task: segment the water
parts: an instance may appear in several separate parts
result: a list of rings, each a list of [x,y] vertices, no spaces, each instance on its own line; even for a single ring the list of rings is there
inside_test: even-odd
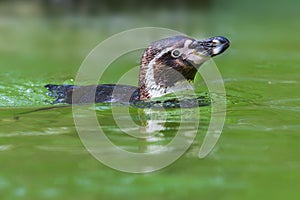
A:
[[[269,16],[259,12],[254,16],[250,13],[242,13],[243,18],[238,16],[239,11],[233,12],[239,5],[230,4],[231,13],[215,9],[210,31],[214,34],[224,35],[231,39],[232,45],[226,53],[214,59],[224,79],[227,95],[227,113],[226,122],[220,140],[206,159],[198,159],[198,153],[209,124],[211,106],[205,106],[200,109],[200,127],[197,135],[191,146],[184,155],[173,164],[157,172],[141,175],[123,173],[109,168],[92,157],[83,146],[75,129],[71,106],[55,107],[49,103],[51,99],[47,96],[43,85],[50,83],[70,83],[81,61],[93,46],[106,35],[99,36],[100,29],[89,27],[90,31],[59,26],[56,35],[52,36],[49,28],[37,20],[25,20],[27,27],[22,27],[15,21],[8,23],[1,21],[2,32],[1,49],[2,58],[0,62],[1,72],[0,79],[0,195],[0,199],[115,199],[124,198],[163,199],[180,199],[185,198],[200,199],[296,199],[299,195],[298,188],[300,175],[299,140],[300,95],[298,91],[300,86],[300,59],[298,35],[300,28],[293,12],[286,12],[284,17],[277,16],[275,12],[270,11]],[[105,105],[98,105],[95,110],[99,121],[113,143],[133,152],[146,152],[167,144],[172,140],[180,122],[178,110],[174,109],[168,110],[168,123],[164,124],[158,121],[155,126],[162,129],[153,141],[143,141],[127,136],[117,128],[111,114],[112,107]],[[131,108],[131,117],[138,122],[140,118],[138,109]],[[122,107],[114,107],[121,118],[127,114]],[[189,34],[197,35],[199,29],[190,24]],[[182,126],[188,131],[192,125],[186,121]],[[138,58],[129,62],[132,67],[138,62]],[[112,74],[106,78],[113,82],[115,78]],[[53,108],[30,112],[38,109],[52,107]],[[164,25],[157,22],[152,24],[148,25]],[[93,109],[87,105],[86,109]]]

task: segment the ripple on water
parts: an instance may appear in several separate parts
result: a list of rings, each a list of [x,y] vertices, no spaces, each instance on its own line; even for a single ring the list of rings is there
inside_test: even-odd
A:
[[[84,147],[78,146],[52,146],[40,145],[36,145],[35,148],[40,150],[54,152],[61,152],[75,154],[87,154],[86,149],[82,148]]]
[[[49,105],[49,103],[52,99],[46,94],[46,90],[44,87],[45,83],[38,82],[34,83],[34,82],[22,79],[13,79],[13,80],[7,83],[5,83],[1,84],[0,91],[1,96],[0,99],[0,106],[4,107],[13,106],[26,106]]]
[[[9,181],[7,181],[4,177],[0,177],[0,189],[5,189],[9,187],[11,185]]]
[[[65,134],[70,133],[72,128],[70,127],[56,127],[54,128],[45,128],[44,130],[40,131],[32,131],[9,133],[2,133],[1,132],[0,137],[11,137],[28,136],[39,136],[56,135]],[[1,152],[1,148],[0,150]]]
[[[0,145],[0,151],[4,151],[11,150],[13,147],[13,145]]]
[[[282,80],[274,79],[262,78],[246,77],[240,77],[238,78],[228,78],[223,80],[226,82],[239,82],[243,81],[260,82],[271,84],[300,84],[300,81],[292,80]]]
[[[297,120],[299,118],[300,110],[300,97],[297,91],[300,85],[300,81],[296,79],[274,79],[274,77],[267,78],[253,77],[236,77],[225,79],[227,91],[227,125],[224,127],[232,131],[237,131],[250,133],[257,132],[262,132],[271,133],[275,132],[287,135],[288,133],[293,134],[300,130],[300,126]],[[263,74],[262,76],[267,76],[267,74]]]
[[[27,192],[26,188],[23,187],[19,187],[14,190],[14,194],[19,197],[21,197],[25,196]]]
[[[41,196],[43,197],[50,198],[57,197],[61,192],[59,189],[55,188],[45,188],[47,189],[43,189],[41,192]]]

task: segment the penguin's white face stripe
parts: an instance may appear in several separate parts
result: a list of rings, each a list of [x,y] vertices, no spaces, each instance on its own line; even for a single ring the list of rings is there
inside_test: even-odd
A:
[[[145,77],[145,81],[147,90],[151,98],[156,97],[162,96],[164,93],[165,95],[164,91],[165,89],[160,87],[160,86],[156,84],[154,76],[154,66],[156,65],[156,61],[162,56],[166,53],[173,49],[173,47],[170,47],[165,49],[155,56],[150,62],[147,67]]]

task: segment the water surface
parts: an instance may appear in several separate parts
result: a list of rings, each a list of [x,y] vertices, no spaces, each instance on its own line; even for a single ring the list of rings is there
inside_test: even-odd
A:
[[[227,12],[215,9],[207,35],[224,35],[231,39],[232,44],[227,53],[214,59],[224,79],[227,95],[227,117],[221,138],[211,154],[204,159],[199,159],[197,155],[209,123],[211,107],[207,106],[200,109],[200,127],[197,135],[191,146],[181,158],[169,167],[151,174],[137,175],[122,173],[111,169],[99,162],[88,153],[81,142],[75,130],[71,106],[32,111],[38,109],[52,106],[43,86],[48,83],[71,83],[82,60],[97,43],[110,34],[121,30],[116,28],[109,33],[101,31],[97,24],[97,19],[90,19],[87,27],[74,19],[74,27],[58,25],[55,33],[51,32],[53,24],[49,26],[42,21],[24,19],[20,22],[0,20],[1,37],[0,112],[0,199],[15,199],[23,197],[29,199],[117,199],[121,196],[125,198],[162,199],[180,199],[189,197],[195,199],[294,199],[299,196],[298,189],[300,176],[299,139],[300,96],[298,91],[300,86],[300,56],[298,35],[300,28],[293,12],[286,11],[282,17],[271,11],[268,15],[258,10],[256,14],[243,12],[244,6],[236,5],[227,7]],[[153,141],[142,141],[128,136],[117,128],[111,116],[111,106],[101,105],[96,110],[97,116],[108,136],[114,143],[127,150],[135,152],[147,151],[170,142],[179,125],[178,110],[174,109],[168,110],[168,124],[155,123],[163,128]],[[200,31],[192,23],[181,27],[181,31],[196,37]],[[143,24],[128,17],[127,22],[133,27]],[[138,58],[122,64],[129,67],[138,64]],[[133,108],[132,119],[139,119],[138,111]],[[167,25],[159,22],[146,21],[148,25]],[[114,81],[115,76],[112,72],[105,81]],[[189,121],[183,124],[187,131],[191,128]],[[123,110],[119,109],[120,118],[124,115]],[[240,6],[241,11],[233,10]],[[28,26],[20,26],[24,22]]]

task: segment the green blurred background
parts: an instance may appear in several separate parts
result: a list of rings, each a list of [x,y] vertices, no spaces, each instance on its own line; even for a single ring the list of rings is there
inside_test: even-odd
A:
[[[296,0],[274,1],[247,0],[243,1],[234,0],[162,1],[116,1],[34,0],[18,1],[0,0],[0,178],[0,199],[135,199],[140,198],[149,199],[296,199],[300,197],[299,187],[300,183],[299,135],[300,99],[299,89],[300,85],[300,16],[299,12],[300,2]],[[204,134],[198,136],[186,154],[172,165],[158,172],[144,175],[135,175],[118,172],[102,165],[86,152],[79,139],[75,130],[70,106],[20,115],[20,113],[51,105],[43,87],[46,83],[71,83],[82,61],[97,44],[113,34],[132,28],[154,26],[174,29],[196,38],[201,38],[219,35],[229,37],[231,46],[226,53],[214,59],[224,79],[227,93],[227,118],[223,133],[215,149],[207,158],[201,160],[196,156]],[[135,140],[129,140],[111,125],[107,125],[108,133],[112,140],[126,148],[138,145]],[[107,75],[102,81],[112,83],[116,82],[123,70],[116,70]],[[201,131],[205,131],[209,123],[209,108],[203,108],[204,118],[201,122]],[[139,54],[133,59],[129,59],[120,64],[126,69],[139,64]],[[99,111],[99,118],[111,122],[109,108]],[[172,137],[172,131],[164,131],[163,143],[168,143]],[[137,75],[131,78],[137,81]]]

